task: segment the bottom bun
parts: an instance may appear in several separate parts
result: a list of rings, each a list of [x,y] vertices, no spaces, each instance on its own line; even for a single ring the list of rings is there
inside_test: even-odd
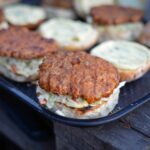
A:
[[[38,72],[39,66],[42,62],[42,59],[41,58],[39,59],[25,60],[21,60],[13,58],[4,57],[0,57],[0,73],[4,75],[6,77],[12,80],[20,82],[34,81],[35,80],[38,78]]]
[[[54,109],[57,114],[67,117],[72,118],[84,119],[97,118],[103,117],[108,115],[115,107],[117,105],[119,96],[120,90],[117,90],[113,96],[113,99],[106,101],[99,105],[94,106],[90,108],[89,106],[89,108],[85,108],[85,110],[83,109],[85,111],[83,111],[80,109],[76,109],[68,107],[62,104],[57,103],[54,105]]]
[[[144,67],[139,68],[136,70],[123,70],[119,69],[118,71],[120,75],[120,79],[121,81],[125,81],[130,82],[136,80],[140,78],[146,73],[148,72],[150,68],[150,64],[148,64]]]
[[[137,23],[129,23],[118,25],[113,25],[103,26],[99,26],[98,29],[100,37],[99,42],[102,42],[110,40],[125,40],[132,41],[137,39],[140,35],[143,29],[143,24],[139,22],[135,22]]]
[[[102,98],[98,101],[95,102],[91,104],[89,104],[83,99],[76,99],[76,101],[72,101],[71,97],[49,93],[42,89],[38,86],[36,91],[38,99],[40,104],[46,106],[46,108],[59,115],[71,118],[85,119],[94,118],[98,118],[106,116],[114,109],[118,102],[120,90],[121,87],[124,86],[125,82],[121,82],[118,86],[118,87],[114,89],[113,93],[108,97]]]
[[[30,77],[26,77],[19,75],[15,74],[7,69],[6,67],[2,66],[0,66],[0,74],[1,74],[10,79],[18,82],[24,82],[33,81],[37,80],[38,76],[38,74],[34,74],[29,76]]]

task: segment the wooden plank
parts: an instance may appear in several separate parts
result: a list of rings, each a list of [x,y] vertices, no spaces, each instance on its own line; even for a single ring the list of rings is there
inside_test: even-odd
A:
[[[57,143],[57,145],[56,149],[59,150],[78,150],[76,148],[72,146],[72,144],[67,142],[65,138],[61,138],[57,137],[56,139]]]
[[[14,143],[20,147],[21,149],[26,150],[49,150],[50,146],[51,148],[51,150],[54,150],[55,145],[54,144],[54,139],[50,139],[43,141],[36,141],[29,138],[23,131],[18,128],[18,126],[16,126],[9,117],[9,114],[7,114],[1,104],[0,105],[0,132],[4,135]]]
[[[58,136],[60,140],[63,137],[69,141],[68,143],[71,143],[75,144],[76,146],[76,148],[80,148],[80,146],[81,146],[83,150],[86,149],[83,145],[87,144],[91,146],[91,149],[97,150],[100,148],[103,150],[103,149],[126,150],[149,150],[150,148],[150,139],[145,137],[145,136],[135,131],[130,128],[127,128],[124,124],[117,121],[113,123],[105,125],[106,126],[100,127],[84,128],[72,127],[57,123],[54,123],[56,137]],[[59,142],[61,141],[56,141],[56,143]],[[77,141],[74,143],[73,142],[73,141]]]
[[[122,121],[130,126],[134,129],[138,131],[139,132],[140,132],[149,137],[150,137],[150,102],[147,103],[138,109],[134,111],[122,119],[120,120]]]
[[[90,148],[91,149],[96,149],[100,147],[101,147],[101,150],[103,150],[103,143],[99,140],[100,141],[96,141],[96,138],[93,136],[89,136],[89,134],[85,132],[80,131],[82,132],[78,133],[80,132],[76,132],[76,135],[74,132],[71,128],[73,127],[63,125],[58,123],[56,123],[54,124],[56,131],[55,129],[56,141],[56,145],[61,144],[59,143],[63,142],[62,140],[58,141],[57,142],[57,138],[60,139],[65,139],[66,141],[66,143],[73,145],[77,149],[82,148],[80,149],[85,149],[85,145],[89,146],[86,149],[86,150]],[[65,126],[65,130],[64,128]],[[78,141],[80,142],[77,142]]]
[[[104,126],[102,130],[101,128],[100,131],[98,128],[94,129],[95,128],[89,129],[88,128],[87,132],[95,136],[100,140],[104,141],[105,143],[109,143],[111,145],[115,148],[121,150],[125,150],[129,149],[134,150],[143,150],[150,149],[150,139],[139,133],[130,128],[127,127],[126,124],[124,124],[119,122],[115,122]]]

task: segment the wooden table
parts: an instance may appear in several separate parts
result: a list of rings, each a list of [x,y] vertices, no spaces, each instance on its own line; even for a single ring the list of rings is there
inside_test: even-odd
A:
[[[58,123],[55,122],[54,124],[56,139],[56,144],[57,150],[150,150],[150,102],[147,103],[131,113],[125,117],[119,120],[102,126],[94,127],[83,128],[77,127],[73,127],[65,125]]]
[[[6,98],[2,97],[1,97],[2,95],[1,94],[4,94],[6,97],[6,92],[5,94],[1,92],[1,89],[0,92],[0,135],[1,134],[3,135],[11,141],[21,149],[24,150],[55,150],[55,143],[54,138],[51,134],[51,131],[49,130],[53,130],[51,128],[47,126],[48,129],[45,129],[49,131],[49,137],[45,139],[39,140],[41,139],[35,139],[31,137],[26,133],[24,128],[21,128],[20,125],[18,125],[20,121],[17,122],[12,118],[12,114],[10,113],[14,113],[7,110],[10,108],[13,108],[13,105],[7,102],[9,101],[6,100],[8,99],[11,99],[12,103],[16,105],[17,104],[14,98],[10,97],[9,98],[7,94],[7,99]],[[33,113],[31,113],[27,115],[34,116]],[[41,122],[37,121],[36,123],[43,124]],[[10,104],[7,107],[7,108],[3,106],[8,105],[6,104]],[[0,149],[1,150],[3,150],[1,146]],[[37,131],[37,135],[38,137],[38,133]],[[30,112],[29,110],[28,114]],[[15,107],[14,109],[16,109]],[[13,148],[11,149],[13,150]],[[50,122],[49,123],[50,125]]]

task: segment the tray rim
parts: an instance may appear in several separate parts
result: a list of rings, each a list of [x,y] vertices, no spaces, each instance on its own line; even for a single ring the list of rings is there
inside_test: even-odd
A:
[[[40,104],[36,102],[31,98],[27,95],[18,89],[12,84],[4,78],[2,77],[0,77],[0,87],[7,91],[9,93],[16,97],[20,100],[25,103],[31,107],[36,111],[37,111],[48,119],[52,121],[57,121],[64,124],[74,126],[86,127],[93,126],[103,125],[119,119],[124,116],[136,109],[147,102],[150,101],[150,92],[146,95],[139,99],[131,103],[120,110],[112,114],[105,117],[98,118],[94,119],[77,119],[64,117],[57,114],[48,110],[44,107],[40,106]]]

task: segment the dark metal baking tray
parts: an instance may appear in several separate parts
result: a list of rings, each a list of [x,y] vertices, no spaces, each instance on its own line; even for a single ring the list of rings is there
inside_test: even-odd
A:
[[[69,125],[78,126],[93,126],[105,124],[111,122],[120,118],[129,113],[140,106],[149,101],[150,101],[150,72],[148,72],[144,77],[136,81],[129,83],[126,84],[121,90],[119,101],[119,102],[114,111],[109,115],[108,116],[96,119],[73,119],[60,116],[40,106],[36,97],[35,90],[35,85],[34,85],[27,83],[19,83],[11,81],[1,76],[0,77],[0,89],[6,90],[9,94],[11,94],[19,99],[19,100],[28,105],[48,119],[61,122],[62,123]]]

